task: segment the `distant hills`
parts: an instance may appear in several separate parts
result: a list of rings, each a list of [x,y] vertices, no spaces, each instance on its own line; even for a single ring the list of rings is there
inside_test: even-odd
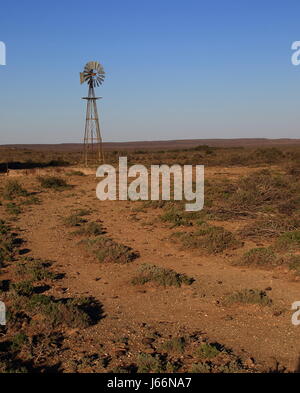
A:
[[[297,145],[300,146],[300,139],[292,139],[284,138],[278,139],[256,138],[239,138],[237,139],[195,139],[177,140],[155,141],[143,141],[121,142],[104,142],[103,145],[105,150],[170,150],[184,148],[193,148],[200,145],[206,145],[214,147],[263,147],[286,146],[293,146]],[[0,148],[22,148],[32,150],[39,150],[72,151],[77,151],[82,149],[82,143],[63,143],[61,144],[16,144],[0,145]]]

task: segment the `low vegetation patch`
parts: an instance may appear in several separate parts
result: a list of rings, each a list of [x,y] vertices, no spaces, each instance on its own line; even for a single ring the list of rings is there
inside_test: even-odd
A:
[[[81,228],[74,232],[73,233],[73,234],[78,235],[95,236],[98,236],[106,233],[101,223],[94,222],[90,222],[86,224],[80,227]]]
[[[290,187],[288,180],[281,175],[276,174],[269,170],[261,170],[239,180],[237,184],[237,189],[230,199],[230,204],[233,209],[256,210],[272,205],[277,204],[293,196],[293,192]]]
[[[34,195],[30,195],[30,196],[26,198],[26,199],[21,202],[21,205],[36,205],[41,203],[41,201],[38,197]]]
[[[60,190],[64,190],[70,187],[64,179],[60,177],[50,176],[46,176],[44,177],[40,176],[37,178],[41,186],[42,187],[48,189]]]
[[[300,166],[299,162],[295,163],[289,163],[287,166],[287,174],[292,176],[297,179],[300,178]]]
[[[166,222],[171,223],[171,227],[184,226],[192,225],[191,220],[188,218],[186,213],[179,210],[175,208],[171,208],[173,209],[168,210],[160,217],[163,222]]]
[[[277,257],[275,253],[269,248],[265,248],[261,247],[263,248],[254,248],[244,253],[240,259],[234,262],[235,265],[246,266],[253,266],[262,267],[275,266],[279,264],[280,264],[280,262]]]
[[[28,282],[14,283],[15,296],[11,314],[9,314],[8,322],[14,319],[14,314],[23,310],[31,316],[41,314],[48,325],[54,328],[63,325],[74,328],[85,328],[95,323],[101,316],[101,308],[98,303],[91,298],[58,299],[58,300],[50,296],[34,293]]]
[[[142,206],[144,208],[162,209],[163,208],[170,207],[171,204],[170,201],[162,200],[152,200],[154,201],[148,200],[150,201],[145,201]]]
[[[187,275],[178,273],[172,269],[168,269],[153,265],[148,264],[144,264],[139,267],[139,274],[132,279],[132,284],[137,285],[142,285],[148,282],[153,282],[164,287],[169,286],[174,286],[179,287],[183,284],[187,285],[191,285],[195,280]]]
[[[13,180],[8,180],[5,184],[2,193],[3,198],[7,200],[11,200],[17,197],[23,196],[24,197],[28,196],[29,195],[28,191],[25,190],[17,180],[11,179]]]
[[[1,268],[4,264],[4,263],[12,260],[14,255],[14,250],[16,246],[15,241],[15,237],[12,233],[9,226],[2,220],[0,218],[0,266]]]
[[[274,147],[270,147],[272,148],[260,148],[255,150],[254,153],[255,157],[260,161],[269,164],[276,163],[285,157],[285,153],[278,149]]]
[[[11,215],[14,215],[15,216],[20,214],[21,212],[21,210],[19,206],[13,202],[11,202],[6,205],[6,212]]]
[[[29,341],[28,337],[25,333],[21,332],[19,333],[17,333],[13,338],[11,344],[11,350],[13,351],[17,351],[21,350],[21,348],[25,345],[29,343]]]
[[[137,364],[138,372],[141,373],[159,373],[164,371],[163,363],[158,355],[154,356],[150,354],[145,353],[141,353],[138,357],[137,360]]]
[[[287,231],[291,231],[296,230],[300,227],[300,219],[296,217],[289,217],[282,215],[283,216],[265,218],[263,219],[259,219],[247,225],[238,232],[243,238],[247,237],[254,238],[260,238],[264,237],[265,238],[276,237]]]
[[[92,252],[101,263],[118,263],[123,264],[131,262],[139,256],[138,252],[133,251],[130,247],[118,243],[111,239],[104,236],[99,236],[94,239],[88,239],[83,241],[86,245],[88,249]]]
[[[293,255],[289,254],[281,257],[282,263],[283,264],[288,266],[290,270],[295,271],[293,272],[297,275],[300,275],[300,256],[299,254]]]
[[[72,170],[74,171],[69,171],[65,173],[67,176],[85,176],[85,175],[82,171],[76,170]]]
[[[27,280],[25,281],[20,281],[12,284],[12,287],[11,285],[14,294],[21,297],[28,297],[33,295],[34,291],[34,286],[32,285],[32,281]]]
[[[88,221],[82,217],[84,217],[90,214],[90,211],[86,209],[79,209],[72,213],[68,216],[64,218],[64,224],[71,227],[80,226]]]
[[[87,221],[81,216],[77,214],[72,214],[64,218],[64,224],[68,226],[73,227],[79,226]]]
[[[167,352],[176,353],[183,353],[185,349],[186,345],[186,341],[184,337],[176,337],[163,343],[161,347],[162,350]]]
[[[181,241],[184,247],[189,248],[193,248],[202,250],[210,254],[215,254],[220,253],[227,249],[234,249],[239,247],[243,245],[243,243],[235,238],[234,234],[222,227],[213,226],[205,224],[202,224],[200,229],[194,232],[188,233],[178,232],[173,234],[172,237]]]
[[[58,276],[49,270],[50,265],[51,267],[51,262],[45,261],[38,259],[28,258],[24,258],[24,262],[19,262],[16,267],[16,273],[21,277],[34,282],[48,279],[53,280]]]
[[[274,245],[274,249],[278,251],[293,251],[300,250],[300,230],[296,230],[298,231],[292,231],[283,233],[276,241]]]
[[[221,352],[221,347],[219,344],[215,343],[211,344],[207,343],[203,343],[196,349],[195,354],[198,357],[202,359],[209,359],[214,358],[220,354]]]
[[[225,298],[224,303],[226,305],[230,305],[235,303],[246,304],[257,304],[263,306],[269,306],[272,304],[272,300],[270,299],[265,291],[254,289],[243,289],[245,290],[237,291],[229,295]]]
[[[190,371],[190,373],[195,373],[199,374],[210,373],[212,372],[212,367],[210,364],[210,363],[205,362],[201,362],[199,363],[195,363],[191,366]]]

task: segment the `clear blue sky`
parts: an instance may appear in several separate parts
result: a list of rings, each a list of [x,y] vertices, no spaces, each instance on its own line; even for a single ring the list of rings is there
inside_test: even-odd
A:
[[[104,84],[96,93],[104,98],[99,102],[103,137],[105,141],[153,140],[166,139],[257,137],[300,137],[300,66],[296,67],[291,64],[291,43],[300,39],[300,0],[196,0],[119,0],[101,1],[53,0],[1,1],[0,14],[0,41],[4,41],[7,47],[7,66],[0,66],[0,144],[13,143],[44,143],[81,142],[84,128],[85,102],[80,98],[86,94],[87,87],[79,84],[79,73],[87,61],[98,60],[103,64],[107,75]]]

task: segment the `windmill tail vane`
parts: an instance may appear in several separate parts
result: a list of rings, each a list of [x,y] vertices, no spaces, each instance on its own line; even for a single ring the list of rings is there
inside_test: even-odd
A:
[[[85,66],[83,72],[80,72],[80,84],[87,83],[88,85],[88,96],[82,98],[87,101],[86,112],[86,116],[84,138],[83,158],[86,166],[90,163],[93,164],[99,164],[104,162],[104,157],[102,141],[97,105],[96,101],[102,97],[95,97],[95,87],[99,87],[103,82],[105,77],[105,73],[102,65],[95,61],[90,61]]]

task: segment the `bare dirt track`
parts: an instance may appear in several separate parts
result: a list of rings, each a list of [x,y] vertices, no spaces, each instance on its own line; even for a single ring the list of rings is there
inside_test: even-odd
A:
[[[53,261],[55,269],[66,274],[64,278],[48,290],[47,294],[58,296],[91,296],[103,304],[103,317],[99,323],[84,330],[68,329],[67,334],[72,348],[61,353],[61,359],[66,371],[72,371],[72,366],[68,362],[68,350],[79,354],[96,352],[103,346],[103,351],[110,354],[115,365],[130,361],[131,351],[120,357],[117,353],[123,350],[119,339],[127,336],[136,350],[152,352],[152,348],[142,343],[144,338],[156,331],[166,335],[183,335],[187,333],[198,332],[206,336],[213,342],[220,342],[245,359],[253,358],[255,363],[267,369],[276,367],[278,363],[290,370],[297,369],[300,350],[298,340],[300,329],[291,324],[291,304],[299,298],[299,283],[287,269],[265,270],[232,266],[230,262],[245,250],[256,246],[256,242],[246,241],[242,249],[227,251],[220,255],[206,256],[191,250],[183,249],[169,238],[175,229],[159,221],[159,211],[155,209],[144,210],[138,202],[98,201],[95,194],[96,179],[90,175],[70,179],[73,189],[60,192],[49,191],[39,193],[42,203],[24,211],[17,223],[29,251],[28,255]],[[71,234],[72,229],[65,226],[62,219],[76,210],[86,208],[91,209],[88,220],[101,222],[110,238],[139,252],[139,259],[124,265],[99,263],[79,242],[81,238]],[[133,286],[130,281],[136,274],[138,265],[149,263],[168,268],[192,277],[196,280],[191,286],[161,288],[151,284]],[[224,306],[222,300],[228,293],[245,288],[266,289],[273,302],[273,307],[263,307],[259,305],[238,305]],[[37,188],[34,176],[24,176],[21,180],[25,187],[32,190]],[[232,230],[244,225],[244,221],[221,223]],[[243,168],[230,169],[231,176],[243,175],[247,169]],[[210,168],[208,175],[212,179],[220,172],[220,168]]]

